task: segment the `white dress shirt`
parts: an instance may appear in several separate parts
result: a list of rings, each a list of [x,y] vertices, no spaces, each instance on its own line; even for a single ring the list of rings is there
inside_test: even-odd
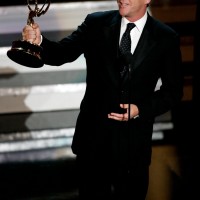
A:
[[[131,37],[131,53],[133,54],[137,45],[141,35],[147,19],[147,11],[144,16],[138,20],[134,22],[135,26],[131,31],[130,33]],[[119,43],[120,43],[122,36],[126,29],[128,23],[132,23],[129,21],[124,17],[123,16],[121,23],[120,38]]]

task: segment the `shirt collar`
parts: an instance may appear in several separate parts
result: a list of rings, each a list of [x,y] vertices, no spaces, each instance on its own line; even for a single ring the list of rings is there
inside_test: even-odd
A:
[[[147,12],[145,12],[144,16],[138,20],[133,23],[135,24],[137,29],[138,29],[139,32],[142,32],[143,29],[147,20]],[[126,27],[127,24],[131,22],[129,21],[124,17],[122,19],[122,26],[125,27]]]

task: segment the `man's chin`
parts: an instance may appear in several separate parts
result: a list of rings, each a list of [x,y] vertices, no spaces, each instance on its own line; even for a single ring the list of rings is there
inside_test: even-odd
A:
[[[127,15],[127,10],[125,9],[120,9],[119,12],[122,17],[126,17]]]

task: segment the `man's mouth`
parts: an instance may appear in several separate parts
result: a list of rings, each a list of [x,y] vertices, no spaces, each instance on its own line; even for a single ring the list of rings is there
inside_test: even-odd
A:
[[[123,8],[128,6],[130,4],[126,3],[120,3],[120,7],[122,7]]]

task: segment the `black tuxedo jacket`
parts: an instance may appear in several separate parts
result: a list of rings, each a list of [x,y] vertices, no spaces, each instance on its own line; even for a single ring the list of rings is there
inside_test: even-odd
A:
[[[87,66],[86,87],[85,94],[80,106],[80,112],[77,121],[72,145],[72,149],[75,154],[90,156],[100,156],[104,151],[104,156],[109,154],[109,158],[114,161],[129,160],[134,166],[134,163],[149,164],[151,156],[151,142],[154,119],[155,117],[168,111],[178,104],[182,98],[183,90],[183,77],[181,71],[181,56],[179,44],[179,37],[176,32],[170,28],[149,15],[141,37],[135,51],[130,60],[131,76],[131,80],[124,83],[124,88],[129,87],[131,91],[130,94],[129,102],[137,105],[139,109],[139,118],[130,120],[130,123],[115,121],[107,118],[107,114],[117,110],[119,106],[121,93],[123,92],[120,86],[119,65],[120,61],[119,50],[119,41],[121,17],[116,9],[112,11],[100,12],[93,13],[87,16],[82,24],[70,35],[58,42],[50,41],[44,37],[41,45],[43,48],[43,58],[46,64],[51,65],[61,65],[67,62],[71,62],[78,58],[81,54],[84,54]],[[159,90],[154,90],[159,79],[163,82]]]

